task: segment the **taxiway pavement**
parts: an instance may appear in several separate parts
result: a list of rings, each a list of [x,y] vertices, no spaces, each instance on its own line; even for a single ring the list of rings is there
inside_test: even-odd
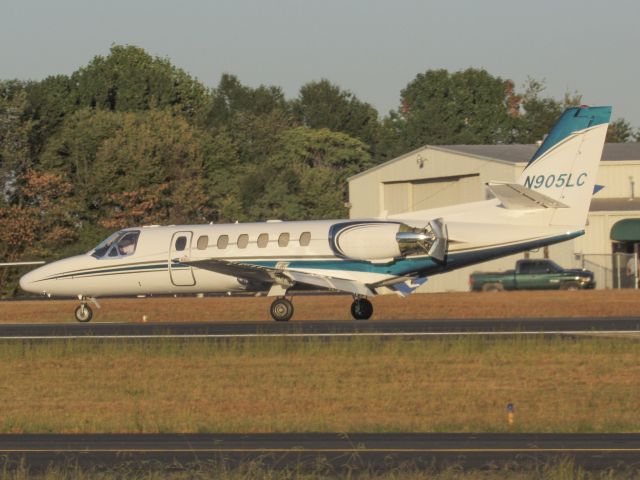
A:
[[[640,317],[618,317],[614,318],[546,318],[478,319],[404,320],[390,321],[380,320],[358,321],[300,321],[282,322],[268,321],[145,323],[31,324],[0,324],[0,339],[77,338],[99,338],[215,337],[290,336],[318,337],[327,336],[413,336],[479,334],[562,334],[640,332]]]
[[[614,465],[627,468],[637,468],[640,461],[640,434],[536,434],[484,433],[480,434],[430,433],[335,434],[331,433],[282,433],[278,434],[10,434],[0,435],[0,455],[9,461],[24,461],[31,468],[40,468],[52,463],[71,461],[91,465],[113,465],[129,461],[151,460],[174,465],[183,465],[206,461],[223,461],[228,466],[255,460],[268,467],[299,466],[317,466],[319,460],[334,469],[368,468],[377,470],[395,468],[406,464],[414,468],[428,468],[444,465],[457,465],[467,468],[481,468],[503,464],[527,466],[539,464],[561,457],[569,457],[584,468],[599,469]]]

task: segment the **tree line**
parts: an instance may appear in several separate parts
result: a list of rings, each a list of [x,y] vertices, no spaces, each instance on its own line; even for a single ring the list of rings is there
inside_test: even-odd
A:
[[[580,104],[580,94],[567,95],[561,101],[544,96],[544,84],[531,78],[520,93],[512,81],[472,67],[463,71],[429,70],[416,76],[400,93],[400,106],[383,116],[370,104],[325,79],[303,84],[296,98],[286,99],[281,87],[260,85],[257,89],[242,84],[235,75],[223,74],[216,88],[209,88],[165,58],[153,57],[139,47],[115,45],[107,56],[95,56],[88,64],[69,75],[50,76],[40,81],[0,80],[0,257],[5,261],[61,257],[88,250],[111,231],[132,225],[246,221],[273,219],[339,218],[346,216],[347,177],[423,145],[521,143],[532,143],[541,139],[566,106]],[[619,119],[611,124],[608,141],[637,141],[640,136],[625,119]],[[0,270],[0,295],[15,294],[17,270],[5,269]]]

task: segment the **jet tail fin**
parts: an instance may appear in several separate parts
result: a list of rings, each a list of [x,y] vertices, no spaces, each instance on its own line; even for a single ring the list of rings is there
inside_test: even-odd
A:
[[[549,225],[561,226],[584,227],[593,193],[598,168],[611,115],[611,107],[605,107],[580,107],[570,108],[565,111],[525,168],[518,183],[528,189],[562,205],[562,209],[557,206]]]

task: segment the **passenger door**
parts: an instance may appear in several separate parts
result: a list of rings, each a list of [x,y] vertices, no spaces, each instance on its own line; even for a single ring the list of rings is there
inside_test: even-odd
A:
[[[191,245],[193,233],[189,231],[183,231],[179,232],[175,232],[172,237],[169,251],[170,253],[168,262],[170,278],[173,285],[178,286],[192,286],[196,283],[191,266],[181,264],[177,259],[190,256]]]

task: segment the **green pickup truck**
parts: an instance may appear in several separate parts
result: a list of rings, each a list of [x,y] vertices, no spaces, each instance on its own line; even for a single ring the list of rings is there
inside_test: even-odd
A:
[[[590,289],[595,288],[594,273],[588,270],[576,269],[564,269],[551,260],[518,260],[515,269],[504,272],[473,272],[469,278],[470,290],[477,291],[527,290],[560,289],[567,290]]]

